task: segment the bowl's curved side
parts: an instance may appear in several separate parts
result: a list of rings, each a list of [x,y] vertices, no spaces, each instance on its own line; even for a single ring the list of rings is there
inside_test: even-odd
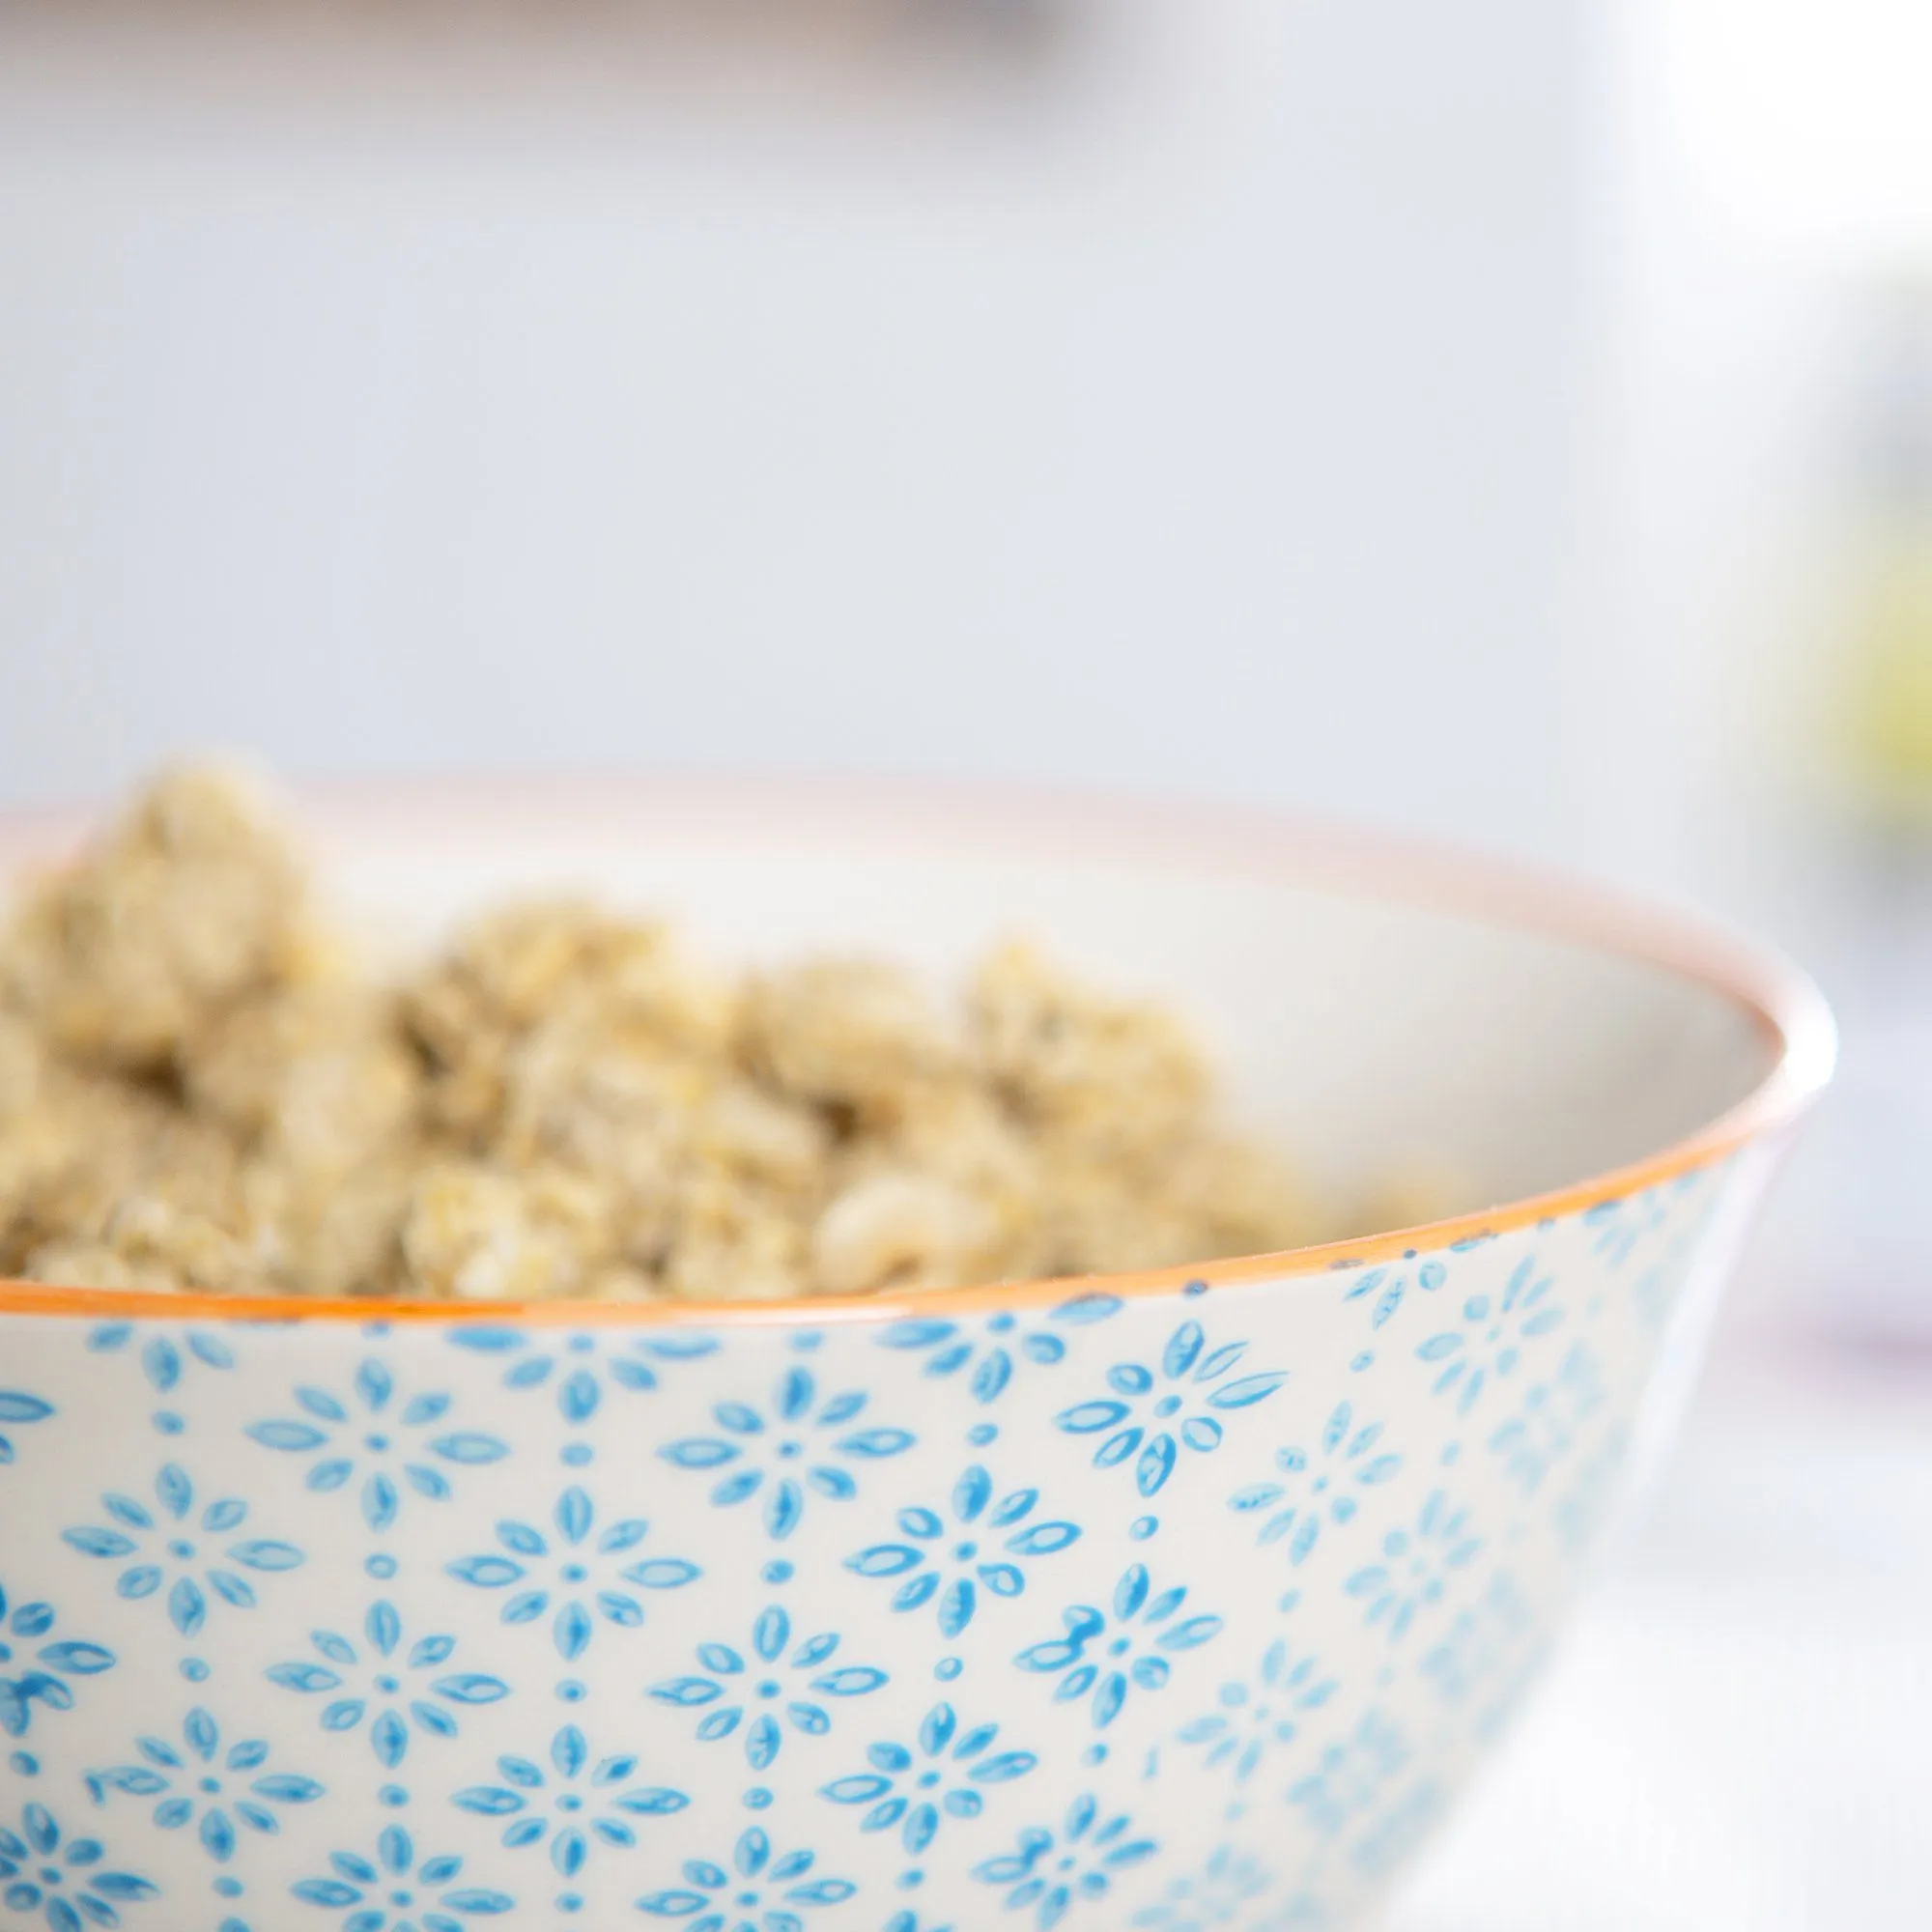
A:
[[[0,1883],[28,1922],[67,1891],[171,1927],[333,1925],[384,1909],[549,1925],[680,1922],[877,1932],[1057,1923],[1248,1931],[1348,1918],[1440,1813],[1541,1657],[1634,1457],[1656,1433],[1770,1149],[1763,1142],[1635,1195],[1510,1233],[1282,1282],[1208,1280],[1164,1297],[1071,1292],[1051,1307],[720,1331],[0,1318]]]

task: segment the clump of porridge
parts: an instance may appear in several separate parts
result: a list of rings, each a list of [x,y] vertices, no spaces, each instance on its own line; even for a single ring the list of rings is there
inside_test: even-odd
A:
[[[0,1274],[89,1286],[475,1299],[773,1299],[1152,1266],[1285,1247],[1314,1236],[1298,1187],[1272,1151],[1218,1118],[1208,1066],[1174,1015],[1082,985],[1020,944],[994,951],[952,998],[884,960],[828,957],[735,977],[702,967],[663,924],[576,901],[516,903],[484,915],[401,978],[374,974],[322,913],[294,841],[248,782],[198,766],[161,777],[69,867],[25,887],[0,933]]]

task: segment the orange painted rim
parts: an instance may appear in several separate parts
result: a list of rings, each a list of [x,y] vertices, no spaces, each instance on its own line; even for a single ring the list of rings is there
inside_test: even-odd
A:
[[[1712,921],[1510,859],[1480,857],[1435,841],[1238,806],[959,781],[748,775],[644,779],[481,778],[306,786],[297,794],[298,813],[340,836],[378,831],[396,819],[523,826],[549,817],[676,817],[687,839],[695,824],[727,838],[779,835],[795,845],[825,835],[917,845],[970,824],[972,844],[1170,865],[1290,885],[1324,885],[1535,932],[1641,961],[1718,991],[1747,1014],[1775,1051],[1767,1076],[1729,1111],[1655,1153],[1571,1184],[1463,1214],[1350,1239],[1149,1271],[1000,1282],[961,1288],[776,1302],[460,1302],[400,1298],[240,1295],[66,1287],[0,1280],[0,1314],[282,1322],[382,1321],[628,1327],[815,1325],[1031,1308],[1088,1293],[1130,1297],[1178,1293],[1190,1282],[1234,1285],[1307,1276],[1473,1241],[1577,1213],[1696,1171],[1792,1127],[1831,1079],[1836,1037],[1831,1011],[1810,979],[1774,951]],[[92,816],[63,811],[0,816],[0,877],[67,847]]]

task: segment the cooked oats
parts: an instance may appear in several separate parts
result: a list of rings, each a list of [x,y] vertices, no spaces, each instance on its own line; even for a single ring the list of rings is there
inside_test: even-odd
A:
[[[1167,1264],[1294,1245],[1314,1228],[1296,1178],[1270,1150],[1219,1120],[1206,1059],[1173,1013],[1085,987],[1020,944],[995,952],[955,1003],[881,960],[829,958],[735,977],[700,969],[663,925],[570,899],[508,906],[477,920],[398,983],[363,969],[319,909],[298,852],[253,786],[214,769],[166,775],[71,865],[24,888],[0,936],[0,1272],[77,1285],[473,1299],[778,1299]]]

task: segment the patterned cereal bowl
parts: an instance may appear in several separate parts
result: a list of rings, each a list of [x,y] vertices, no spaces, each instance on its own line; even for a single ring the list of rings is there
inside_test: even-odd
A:
[[[1454,1218],[1323,1247],[1148,1274],[757,1307],[423,1305],[211,1298],[0,1284],[0,1922],[11,1932],[467,1932],[474,1925],[719,1932],[1236,1932],[1352,1922],[1453,1801],[1548,1650],[1606,1520],[1640,1481],[1683,1403],[1714,1295],[1780,1143],[1830,1069],[1831,1020],[1802,979],[1720,933],[1514,871],[1248,815],[920,789],[669,785],[432,789],[308,799],[304,823],[347,895],[401,931],[521,886],[577,884],[680,914],[716,954],[748,958],[858,945],[943,972],[1013,928],[1105,980],[1181,1003],[1216,1038],[1235,1102],[1335,1191],[1446,1154],[1466,1179]],[[65,836],[40,821],[0,832],[8,867]]]

